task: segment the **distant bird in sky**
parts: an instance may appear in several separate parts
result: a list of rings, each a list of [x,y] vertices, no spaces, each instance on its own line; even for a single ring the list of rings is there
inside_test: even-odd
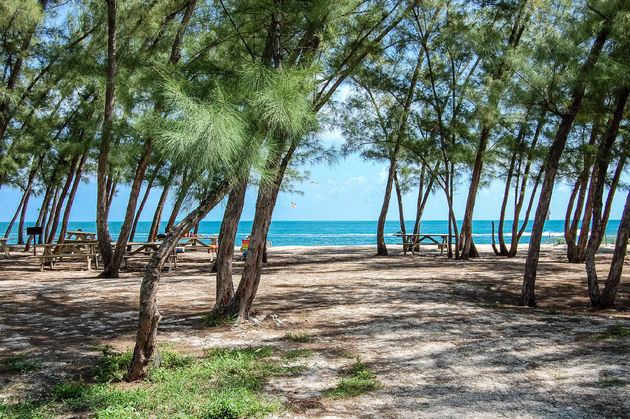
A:
[[[318,184],[318,182],[313,180],[311,180],[310,183],[313,184]]]
[[[296,203],[292,202],[290,202],[291,206],[291,208],[295,208],[296,207]]]

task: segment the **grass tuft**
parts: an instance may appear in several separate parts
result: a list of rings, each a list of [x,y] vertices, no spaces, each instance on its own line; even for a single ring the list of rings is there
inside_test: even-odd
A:
[[[605,388],[610,387],[621,387],[626,385],[627,383],[623,380],[620,379],[616,377],[603,377],[598,380],[598,385]]]
[[[214,327],[223,325],[232,324],[237,320],[239,314],[235,314],[230,316],[223,316],[212,314],[207,314],[201,317],[204,324],[208,327]]]
[[[312,338],[310,334],[306,331],[296,331],[294,332],[289,332],[285,334],[285,339],[287,339],[296,342],[306,343],[311,342]]]
[[[357,362],[349,367],[340,371],[340,375],[345,376],[341,379],[336,387],[327,390],[323,392],[324,396],[334,398],[343,398],[354,397],[366,392],[374,390],[382,387],[382,385],[375,377],[373,373],[366,368],[365,364],[360,361],[357,356]]]
[[[293,350],[287,351],[282,354],[282,358],[290,361],[295,360],[301,358],[306,358],[311,356],[313,352],[309,350],[303,349],[295,349],[297,350]]]
[[[560,314],[559,310],[558,310],[554,308],[551,308],[546,310],[545,309],[544,313],[550,315],[556,315]]]
[[[613,326],[609,327],[607,331],[602,333],[596,333],[590,336],[593,340],[614,339],[618,339],[630,336],[630,329],[624,328],[618,323]]]
[[[100,360],[98,365],[92,368],[92,376],[93,380],[99,383],[108,383],[114,381],[120,381],[129,368],[131,364],[133,353],[130,349],[122,353],[113,352],[111,346],[107,345],[102,348],[103,357]]]
[[[24,354],[19,355],[13,356],[8,358],[3,361],[3,365],[8,369],[13,372],[18,372],[23,373],[32,372],[40,369],[43,360],[37,359],[29,359],[28,355]]]

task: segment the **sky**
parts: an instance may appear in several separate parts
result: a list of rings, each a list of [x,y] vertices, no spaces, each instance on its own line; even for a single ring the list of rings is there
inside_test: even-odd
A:
[[[383,201],[388,165],[384,162],[364,161],[359,155],[351,155],[331,166],[321,163],[301,168],[311,172],[310,180],[295,185],[295,189],[301,190],[303,194],[280,192],[272,220],[279,221],[377,220]],[[504,184],[499,181],[479,190],[473,219],[484,220],[498,220]],[[88,183],[81,183],[70,216],[71,221],[95,221],[96,185],[95,178]],[[21,198],[20,191],[3,186],[0,192],[0,222],[10,220]],[[559,183],[554,190],[550,210],[550,219],[564,219],[570,188],[567,184]],[[447,208],[444,194],[439,191],[429,198],[423,220],[447,220]],[[123,221],[129,190],[128,186],[119,187],[110,212],[110,221]],[[468,178],[464,177],[455,196],[455,212],[458,219],[462,217],[467,196],[467,186]],[[249,187],[241,220],[252,220],[255,213],[256,187]],[[415,220],[416,189],[404,196],[405,219]],[[153,190],[141,218],[142,221],[151,221],[161,190]],[[610,219],[620,219],[626,195],[625,191],[619,190],[615,197]],[[339,145],[343,140],[339,132],[322,132],[322,142],[327,145]],[[41,196],[29,203],[26,220],[33,223],[37,218]],[[225,201],[208,215],[205,220],[218,221],[222,219]],[[388,220],[398,220],[398,214],[396,198],[393,192],[388,215]],[[170,212],[171,201],[162,218],[167,219]],[[512,204],[511,200],[508,204],[508,220]],[[179,213],[185,216],[185,208]]]

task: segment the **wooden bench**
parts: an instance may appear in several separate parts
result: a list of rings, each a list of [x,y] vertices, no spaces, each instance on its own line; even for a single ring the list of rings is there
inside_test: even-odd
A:
[[[40,267],[40,271],[44,271],[44,266],[47,261],[52,270],[56,261],[62,261],[63,258],[85,258],[86,260],[88,270],[91,270],[92,262],[93,260],[97,269],[98,267],[98,261],[96,253],[64,253],[62,254],[43,254],[39,255],[29,256],[29,258],[35,258],[39,260]]]

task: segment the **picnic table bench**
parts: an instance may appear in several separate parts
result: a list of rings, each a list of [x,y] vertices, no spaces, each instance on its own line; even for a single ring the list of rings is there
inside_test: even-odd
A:
[[[93,260],[96,269],[98,269],[98,265],[97,242],[89,241],[73,241],[71,242],[43,244],[34,246],[34,255],[30,257],[39,259],[40,271],[44,271],[44,266],[47,262],[52,270],[54,263],[63,259],[76,258],[85,258],[88,270],[91,270]],[[37,248],[42,249],[42,253],[37,256]]]
[[[448,245],[448,234],[398,234],[402,238],[403,252],[405,254],[410,251],[414,254],[419,250],[419,246],[424,245],[430,245],[437,246],[440,250],[440,254],[443,254],[444,250]]]
[[[8,259],[10,257],[9,250],[7,243],[9,239],[10,238],[0,238],[0,251],[2,251]]]
[[[198,248],[207,249],[208,253],[214,255],[215,258],[218,247],[216,236],[195,235],[195,236],[182,237],[179,241],[179,245],[184,246],[184,248],[189,247],[195,250]],[[210,241],[208,243],[204,241]]]

